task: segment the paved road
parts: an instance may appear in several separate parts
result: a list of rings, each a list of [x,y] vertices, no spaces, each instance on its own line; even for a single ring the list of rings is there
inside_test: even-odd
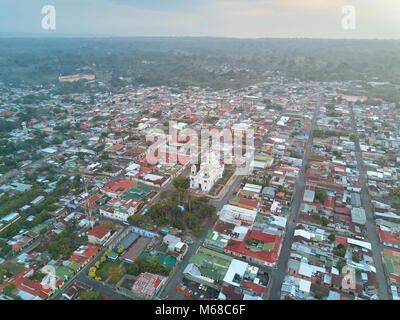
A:
[[[67,283],[55,294],[50,298],[53,300],[58,300],[62,298],[62,294],[65,289],[75,280],[86,283],[90,285],[94,283],[99,284],[95,287],[100,289],[103,287],[107,289],[101,290],[94,289],[100,292],[118,298],[116,294],[112,294],[113,291],[105,286],[100,285],[97,281],[93,280],[93,283],[87,276],[89,270],[104,253],[108,248],[109,243],[112,242],[129,227],[124,227],[117,231],[117,235],[111,238],[110,242],[106,244],[104,248],[99,251],[86,266],[81,269],[80,271],[67,281]]]
[[[269,300],[280,300],[282,283],[286,274],[286,270],[295,229],[296,224],[293,220],[297,221],[297,216],[302,200],[305,188],[305,177],[306,167],[313,142],[313,133],[315,126],[320,105],[319,103],[314,112],[314,114],[308,140],[306,145],[306,149],[299,178],[296,184],[295,194],[294,195],[291,208],[290,219],[287,224],[283,241],[277,266],[277,268],[271,272],[271,285],[269,293]]]
[[[88,278],[87,276],[89,268],[93,266],[98,259],[98,258],[102,256],[104,252],[108,248],[103,248],[100,252],[96,254],[92,261],[75,275],[75,276],[68,280],[67,284],[58,292],[50,299],[56,300],[61,299],[62,293],[74,279],[88,284],[95,290],[108,295],[114,297],[118,299],[120,298],[127,299],[125,295],[118,294],[116,291],[103,284],[96,281]],[[173,190],[174,188],[172,183],[169,184],[159,191]],[[182,172],[181,176],[187,176],[190,171],[190,166]],[[148,208],[160,201],[159,195],[152,203]],[[119,234],[123,233],[130,226],[126,226],[119,230]],[[112,238],[116,240],[116,237]]]
[[[168,297],[171,299],[179,299],[179,295],[174,293],[176,292],[172,290],[176,287],[182,282],[183,278],[183,272],[188,264],[190,259],[197,251],[203,242],[206,236],[209,229],[213,226],[217,219],[217,214],[214,214],[208,221],[200,235],[189,248],[189,249],[184,258],[171,278],[160,295],[161,299],[165,299]],[[240,184],[244,176],[237,176],[230,188],[228,192],[219,200],[211,200],[210,203],[216,207],[216,212],[220,211],[221,208],[226,204],[233,193]]]
[[[355,146],[355,152],[357,163],[357,169],[360,174],[360,180],[362,185],[361,196],[362,205],[365,210],[367,219],[367,234],[368,238],[371,243],[374,265],[376,269],[376,277],[378,284],[380,299],[385,300],[391,299],[389,293],[387,281],[381,253],[382,253],[383,247],[379,240],[376,230],[376,224],[373,211],[372,210],[370,197],[368,191],[366,175],[366,172],[363,161],[359,141],[353,109],[351,108],[352,125],[353,131],[356,137]]]

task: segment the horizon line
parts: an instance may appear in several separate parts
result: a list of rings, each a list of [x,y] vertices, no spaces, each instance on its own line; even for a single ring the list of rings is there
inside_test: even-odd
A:
[[[362,40],[373,41],[400,41],[400,38],[376,38],[372,37],[350,38],[326,37],[327,38],[317,37],[309,37],[305,36],[291,37],[284,36],[280,37],[251,37],[220,36],[206,35],[135,35],[122,35],[108,34],[64,33],[57,33],[51,32],[51,34],[43,32],[38,33],[26,32],[0,32],[0,38],[71,38],[123,38],[127,39],[132,38],[162,38],[166,39],[171,38],[184,38],[199,39],[203,38],[214,39],[248,40],[262,40],[271,39],[294,40],[339,40],[358,41]]]

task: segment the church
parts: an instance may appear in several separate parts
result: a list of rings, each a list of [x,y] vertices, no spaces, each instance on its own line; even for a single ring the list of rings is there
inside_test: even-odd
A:
[[[212,188],[216,181],[222,177],[224,169],[224,164],[221,164],[214,153],[209,153],[206,158],[200,165],[200,169],[197,173],[196,165],[193,165],[191,169],[190,182],[190,189],[200,189],[207,192]]]

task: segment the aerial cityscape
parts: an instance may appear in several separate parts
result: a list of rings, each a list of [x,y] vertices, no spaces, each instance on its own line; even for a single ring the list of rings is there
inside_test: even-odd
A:
[[[293,38],[168,37],[112,36],[66,36],[55,34],[15,35],[10,28],[0,26],[0,87],[0,300],[216,300],[400,300],[400,40]]]

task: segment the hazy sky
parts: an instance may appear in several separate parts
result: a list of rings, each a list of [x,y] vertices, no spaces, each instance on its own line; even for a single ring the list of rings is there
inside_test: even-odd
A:
[[[400,0],[0,0],[0,32],[18,32],[74,34],[96,34],[126,36],[209,36],[251,38],[266,37],[306,37],[329,38],[400,38]],[[44,5],[53,5],[56,10],[56,31],[46,31],[41,28],[42,15],[41,10]],[[353,31],[342,29],[343,9],[346,5],[354,5],[356,16],[356,27]]]

